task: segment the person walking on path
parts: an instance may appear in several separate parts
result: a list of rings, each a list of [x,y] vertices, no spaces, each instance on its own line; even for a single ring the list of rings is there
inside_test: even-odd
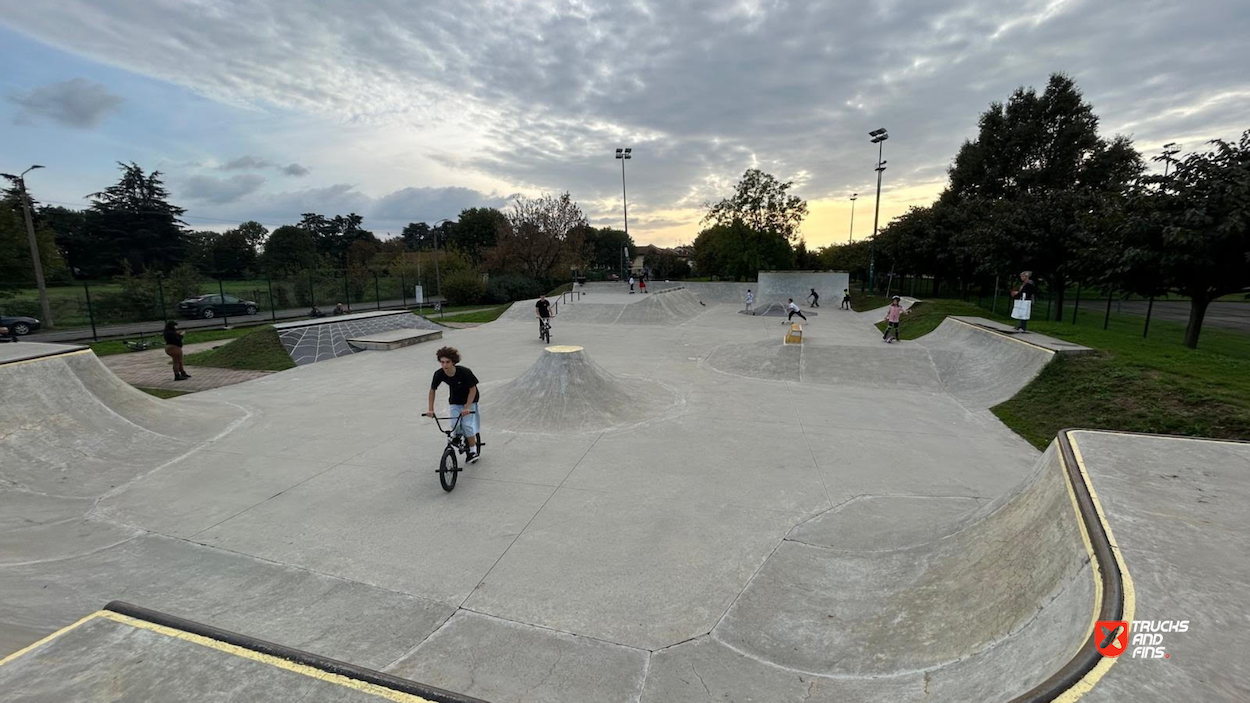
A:
[[[849,289],[844,289],[844,291],[841,303],[841,309],[850,310],[850,302]]]
[[[819,308],[819,295],[813,287],[810,291],[808,298],[811,299],[813,308]]]
[[[449,386],[449,416],[453,419],[459,417],[459,422],[455,424],[455,431],[466,438],[468,446],[466,461],[471,464],[478,461],[479,454],[476,448],[476,438],[480,431],[480,421],[478,379],[468,367],[458,366],[461,359],[458,349],[448,346],[437,349],[436,356],[441,367],[434,372],[428,396],[428,410],[423,416],[434,417],[434,405],[436,391],[440,384],[445,383]]]
[[[641,277],[639,280],[639,287],[640,293],[644,294],[647,293],[647,286],[645,277]]]
[[[787,307],[788,311],[787,320],[782,323],[784,324],[789,323],[795,315],[797,315],[807,322],[807,319],[798,306],[793,300],[793,298],[789,298]]]
[[[1025,271],[1020,274],[1021,284],[1018,290],[1012,290],[1012,296],[1015,300],[1011,317],[1017,320],[1014,330],[1027,334],[1027,324],[1031,316],[1031,308],[1036,296],[1036,287],[1031,278],[1031,271]]]
[[[746,293],[745,302],[745,311],[750,314],[754,315],[753,308],[755,296],[752,290],[748,289]]]
[[[168,320],[165,325],[163,336],[166,345],[165,352],[171,358],[175,381],[185,380],[190,378],[185,369],[183,362],[184,331],[177,329],[177,320]]]
[[[882,340],[888,343],[899,340],[899,322],[902,314],[910,314],[910,311],[902,308],[900,296],[894,295],[887,311],[885,319],[887,326]],[[891,330],[893,333],[893,339],[890,339]]]
[[[631,275],[628,280],[629,288],[629,293],[634,295],[635,278]]]

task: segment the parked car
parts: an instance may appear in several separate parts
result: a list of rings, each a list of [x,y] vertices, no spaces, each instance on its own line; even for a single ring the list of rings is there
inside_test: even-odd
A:
[[[256,302],[243,300],[231,295],[208,294],[189,298],[180,302],[177,307],[178,313],[184,317],[196,317],[208,319],[221,315],[254,315],[260,310]]]
[[[0,315],[0,327],[6,327],[11,335],[22,336],[39,329],[41,324],[39,320],[35,318],[26,316],[12,316]]]

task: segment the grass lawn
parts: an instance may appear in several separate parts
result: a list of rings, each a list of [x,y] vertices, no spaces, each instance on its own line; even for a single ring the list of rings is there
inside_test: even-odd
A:
[[[184,361],[187,365],[249,370],[276,371],[294,368],[294,363],[282,345],[275,330],[270,326],[249,328],[244,334],[229,344],[209,350],[185,356]]]
[[[1097,349],[1099,354],[1056,359],[1012,399],[991,409],[1004,423],[1039,448],[1046,446],[1062,428],[1075,427],[1250,440],[1250,335],[1205,325],[1196,351],[1183,347],[1184,324],[1152,319],[1148,339],[1141,336],[1144,318],[1112,314],[1107,331],[1102,329],[1105,306],[1083,307],[1072,325],[1070,307],[1065,311],[1070,319],[1060,322],[1031,320],[1029,330]],[[1011,318],[963,301],[938,299],[920,303],[902,320],[900,338],[914,339],[930,332],[948,315],[970,315],[1011,323]],[[862,312],[888,303],[885,298],[852,294],[853,306]]]
[[[138,387],[139,390],[162,399],[167,399],[189,394],[189,391],[181,391],[164,389],[158,388]]]
[[[494,321],[505,311],[510,307],[510,304],[489,308],[476,310],[476,311],[443,317],[429,317],[430,321],[439,322],[468,323],[486,323]]]
[[[225,330],[221,329],[189,330],[184,337],[185,344],[237,338],[247,334],[257,328],[251,327],[240,327]],[[99,356],[127,353],[132,351],[124,345],[123,340],[108,340],[89,344],[90,348]],[[146,339],[150,345],[149,349],[163,348],[164,344],[160,333],[146,335]],[[138,341],[140,337],[131,337],[131,341]]]

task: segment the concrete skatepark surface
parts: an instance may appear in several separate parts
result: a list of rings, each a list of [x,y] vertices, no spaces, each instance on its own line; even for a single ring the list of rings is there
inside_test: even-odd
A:
[[[433,473],[444,440],[420,414],[435,362],[428,346],[352,355],[150,407],[89,373],[88,353],[61,396],[33,392],[71,367],[60,356],[0,366],[15,402],[0,437],[0,656],[13,653],[118,599],[490,701],[1007,700],[1050,677],[1088,640],[1099,590],[1059,451],[1039,453],[1000,424],[987,408],[1025,383],[1047,352],[959,321],[933,339],[889,345],[854,313],[833,310],[808,326],[796,359],[768,356],[781,346],[781,325],[736,314],[737,302],[707,307],[677,324],[596,324],[557,318],[553,343],[583,347],[586,383],[630,385],[644,416],[633,424],[548,410],[554,395],[528,414],[505,399],[539,391],[553,369],[530,316],[445,334],[483,382],[485,455],[448,495]],[[1186,512],[1152,505],[1181,479],[1099,481],[1100,458],[1131,473],[1139,457],[1091,432],[1077,440],[1127,559],[1140,565],[1138,599],[1174,597],[1179,619],[1214,621],[1246,612],[1245,595],[1229,588],[1245,581],[1244,522],[1232,517],[1245,492],[1245,445],[1201,442],[1140,451],[1161,470],[1204,448],[1183,482],[1199,511],[1173,541],[1156,539],[1142,514],[1117,527],[1115,511],[1148,508],[1145,517]],[[241,700],[265,700],[288,672],[188,654],[184,640],[133,635],[94,620],[0,664],[0,688],[40,702],[124,684],[150,699],[157,671],[129,665],[126,652],[179,664],[193,700],[224,700],[194,684],[227,669]],[[1148,676],[1207,700],[1244,700],[1245,671],[1219,661],[1191,674],[1136,668],[1177,662],[1123,660],[1099,676],[1140,700],[1177,700],[1153,693]],[[1211,553],[1187,549],[1207,520],[1225,532]],[[1223,571],[1187,602],[1182,596],[1212,558]],[[353,700],[358,690],[308,688],[309,700]],[[1241,485],[1215,512],[1196,500]],[[1192,630],[1192,646],[1214,642],[1215,625]],[[964,390],[977,367],[993,380]],[[1142,580],[1163,584],[1152,596]]]

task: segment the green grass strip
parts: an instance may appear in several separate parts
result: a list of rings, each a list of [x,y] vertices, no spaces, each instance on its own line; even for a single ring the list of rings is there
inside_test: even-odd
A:
[[[188,365],[235,369],[241,370],[276,371],[294,368],[294,363],[280,341],[277,332],[270,326],[250,328],[247,333],[229,344],[213,349],[188,355],[184,358],[184,362]]]

